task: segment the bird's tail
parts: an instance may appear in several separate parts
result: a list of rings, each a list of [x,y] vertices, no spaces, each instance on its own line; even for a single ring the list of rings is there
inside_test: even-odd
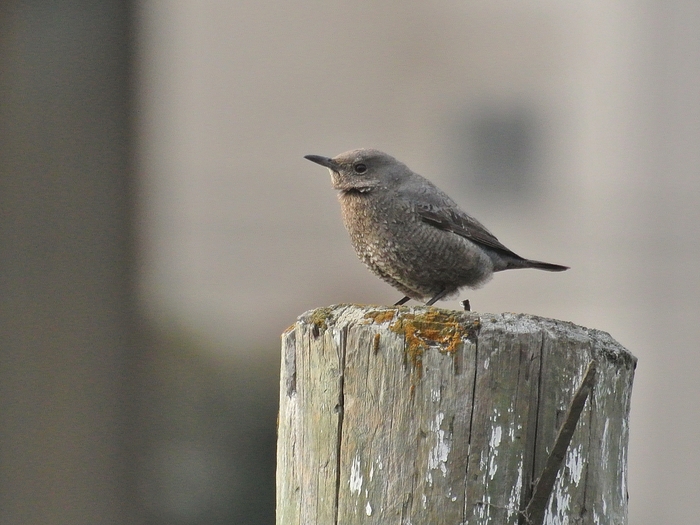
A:
[[[521,267],[528,268],[532,268],[546,271],[555,272],[559,272],[564,271],[569,269],[569,267],[561,265],[549,263],[533,260],[525,260],[524,262],[525,264]]]

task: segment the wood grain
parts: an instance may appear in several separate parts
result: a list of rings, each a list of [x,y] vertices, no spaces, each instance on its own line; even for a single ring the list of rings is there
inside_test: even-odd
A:
[[[636,359],[605,333],[554,320],[516,314],[491,315],[426,307],[387,307],[340,305],[307,312],[282,336],[277,486],[277,525],[380,524],[526,524],[523,511],[530,500],[533,484],[542,473],[570,405],[590,362],[595,361],[597,372],[593,389],[581,413],[544,512],[544,523],[627,524],[626,472],[629,404]]]

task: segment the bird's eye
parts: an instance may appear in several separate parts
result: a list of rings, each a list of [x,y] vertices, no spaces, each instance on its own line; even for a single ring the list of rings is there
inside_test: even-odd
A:
[[[368,170],[367,169],[366,165],[362,163],[359,163],[354,166],[355,173],[362,174],[366,172]]]

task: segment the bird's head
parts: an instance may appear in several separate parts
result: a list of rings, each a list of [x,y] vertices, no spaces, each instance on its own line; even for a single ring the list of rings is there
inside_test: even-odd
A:
[[[357,191],[363,193],[369,192],[376,188],[382,188],[387,189],[397,185],[408,170],[404,165],[389,155],[380,151],[372,149],[358,149],[343,153],[332,158],[315,155],[306,155],[306,159],[326,167],[330,170],[334,189],[342,191]]]

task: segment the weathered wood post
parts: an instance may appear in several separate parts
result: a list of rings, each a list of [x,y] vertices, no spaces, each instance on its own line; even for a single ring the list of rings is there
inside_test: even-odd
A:
[[[434,524],[627,524],[626,481],[629,403],[636,359],[607,334],[558,321],[517,314],[494,315],[444,310],[430,307],[385,307],[342,305],[306,312],[283,336],[277,470],[277,525]]]

